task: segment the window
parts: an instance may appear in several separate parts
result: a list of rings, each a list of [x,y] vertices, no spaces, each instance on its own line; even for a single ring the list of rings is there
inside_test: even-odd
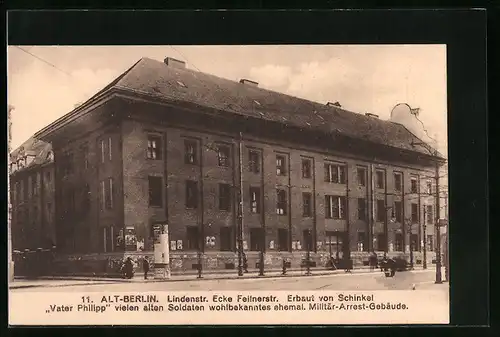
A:
[[[380,251],[386,251],[387,249],[387,236],[384,234],[377,234],[377,250]]]
[[[263,247],[264,241],[264,232],[263,228],[250,228],[250,245],[249,247],[250,251],[261,251]]]
[[[412,203],[411,206],[411,219],[412,223],[418,223],[419,219],[419,215],[418,204],[414,203]]]
[[[418,177],[414,176],[413,175],[410,179],[411,185],[411,193],[418,193]]]
[[[101,207],[103,210],[106,209],[112,209],[113,207],[113,178],[109,178],[101,182]]]
[[[161,137],[157,136],[148,136],[147,155],[147,159],[160,160],[161,158]]]
[[[219,145],[218,148],[218,165],[222,167],[228,167],[230,162],[230,158],[229,160],[230,154],[230,148],[227,146]]]
[[[255,213],[254,214],[260,213],[260,199],[261,201],[260,192],[260,188],[256,187],[250,187],[250,206],[251,213]]]
[[[431,205],[427,205],[426,208],[426,223],[429,224],[433,224],[433,206]]]
[[[104,140],[101,140],[100,142],[101,158],[101,163],[104,163],[105,161],[105,144]]]
[[[308,229],[304,230],[303,231],[303,238],[304,246],[303,248],[307,251],[314,251],[315,249],[315,247],[313,245],[313,235],[312,230]]]
[[[429,251],[433,251],[434,249],[433,235],[427,235],[427,248]]]
[[[287,211],[286,212],[287,206],[287,197],[286,192],[285,190],[277,189],[277,208],[276,208],[278,216],[279,215],[286,215]]]
[[[376,218],[378,222],[384,222],[386,219],[386,214],[387,212],[385,204],[385,200],[376,200]]]
[[[416,234],[411,234],[410,237],[410,249],[413,251],[417,251],[419,250],[418,239],[418,235]]]
[[[231,204],[231,189],[229,184],[219,184],[219,210],[228,211],[230,210]]]
[[[112,138],[110,137],[108,137],[108,150],[109,160],[112,160]]]
[[[326,195],[325,198],[325,214],[326,218],[341,219],[345,219],[346,198],[343,196],[338,196]]]
[[[359,198],[357,199],[358,205],[358,219],[361,220],[366,220],[366,199],[364,198]]]
[[[285,162],[285,157],[281,155],[277,155],[276,158],[276,171],[278,176],[282,176],[286,175]]]
[[[311,160],[307,159],[302,159],[302,177],[307,179],[310,178],[311,178]]]
[[[232,236],[232,227],[221,227],[220,230],[220,250],[223,251],[232,251],[232,241],[233,243]]]
[[[366,233],[364,232],[358,232],[357,239],[357,250],[360,251],[368,251],[367,238]]]
[[[278,230],[278,247],[277,247],[279,251],[289,251],[289,233],[288,229],[284,229],[280,228]]]
[[[62,155],[61,166],[62,173],[65,175],[71,174],[73,171],[73,154],[69,152]]]
[[[337,231],[326,231],[325,235],[326,237],[326,242],[325,242],[328,247],[329,252],[334,253],[337,255],[341,252],[343,251],[343,237],[341,233]]]
[[[399,233],[396,233],[395,236],[395,245],[394,250],[399,252],[403,251],[403,234]]]
[[[385,171],[379,170],[377,170],[376,173],[376,188],[379,189],[384,189],[385,187]]]
[[[186,248],[188,250],[198,250],[199,248],[199,243],[200,239],[199,232],[199,228],[196,226],[187,226],[186,229],[186,239],[187,243]]]
[[[366,186],[366,169],[362,167],[358,167],[357,170],[357,177],[358,185],[361,186]]]
[[[395,201],[394,203],[392,215],[396,222],[401,223],[402,221],[402,202],[398,201]]]
[[[325,164],[325,182],[328,182],[340,184],[345,184],[345,176],[346,178],[345,171],[345,166],[343,165]]]
[[[426,183],[426,190],[427,194],[432,194],[432,180],[427,180]]]
[[[163,181],[162,177],[154,176],[148,176],[148,180],[149,200],[149,206],[152,207],[162,207],[163,205],[163,196],[162,189]]]
[[[394,185],[395,191],[400,192],[402,191],[402,174],[398,172],[395,172],[394,175]]]
[[[260,153],[256,151],[249,151],[249,171],[255,173],[259,173],[260,171]]]
[[[303,217],[311,217],[312,215],[312,194],[307,192],[303,192],[305,193],[302,193],[303,205]]]
[[[196,181],[188,181],[190,180],[186,181],[186,207],[192,209],[196,209],[198,206],[198,185]]]
[[[184,141],[185,151],[185,163],[188,164],[197,164],[197,157],[198,159],[197,152],[197,141],[191,140],[186,140]]]

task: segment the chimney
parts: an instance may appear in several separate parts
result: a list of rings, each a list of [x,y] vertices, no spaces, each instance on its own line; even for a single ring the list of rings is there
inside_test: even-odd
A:
[[[252,86],[258,87],[258,82],[253,81],[246,79],[241,79],[239,82],[239,83]]]
[[[330,107],[334,106],[337,107],[341,107],[341,104],[337,101],[334,103],[328,102],[326,105]]]
[[[186,68],[186,63],[183,61],[175,59],[170,57],[166,57],[164,60],[164,63],[168,66],[173,68],[184,69]]]
[[[366,116],[374,118],[379,118],[379,115],[378,115],[371,113],[365,113]]]

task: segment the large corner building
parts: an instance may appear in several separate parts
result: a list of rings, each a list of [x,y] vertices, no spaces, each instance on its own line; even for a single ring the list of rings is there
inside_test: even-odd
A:
[[[435,198],[435,166],[444,163],[443,158],[400,124],[382,120],[374,115],[349,112],[334,104],[322,104],[259,88],[258,83],[248,80],[236,82],[188,69],[183,62],[170,58],[162,62],[143,58],[89,100],[37,133],[35,137],[51,143],[55,158],[56,245],[62,254],[97,257],[152,254],[155,229],[159,224],[168,224],[173,270],[191,270],[197,262],[197,253],[202,251],[205,268],[220,269],[235,268],[239,220],[239,200],[243,200],[242,215],[242,245],[252,268],[260,250],[265,250],[265,265],[280,265],[283,257],[291,259],[292,266],[298,266],[310,247],[312,260],[319,266],[331,255],[350,256],[356,264],[362,262],[371,250],[393,254],[407,254],[411,246],[418,253],[425,241],[429,252],[434,248]]]

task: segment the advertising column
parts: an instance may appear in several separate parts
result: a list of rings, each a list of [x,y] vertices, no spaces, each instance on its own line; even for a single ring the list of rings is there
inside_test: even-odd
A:
[[[169,246],[168,225],[161,225],[159,233],[155,235],[154,250],[154,279],[168,279],[171,275],[170,271],[169,256]]]

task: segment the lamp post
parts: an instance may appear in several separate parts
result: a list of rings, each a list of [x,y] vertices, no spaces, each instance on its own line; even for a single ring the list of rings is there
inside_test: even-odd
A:
[[[8,158],[8,170],[9,174],[7,183],[8,203],[8,217],[7,221],[8,233],[8,275],[9,281],[14,281],[14,264],[12,256],[12,234],[11,230],[12,222],[12,208],[10,192],[10,179],[11,167],[10,162],[11,158],[10,156],[12,136],[12,126],[11,113],[14,109],[14,106],[8,104],[8,120],[7,118],[8,126],[8,139],[7,143],[8,148],[7,152]]]
[[[202,274],[203,265],[202,262],[202,252],[204,249],[204,242],[203,237],[204,235],[203,224],[201,224],[200,229],[199,241],[198,245],[197,264],[198,274],[197,278],[200,279],[203,277]]]
[[[426,224],[428,213],[427,215],[426,209],[426,205],[424,205],[424,212],[423,227],[422,225],[423,231],[423,269],[427,269],[427,251],[426,232]]]
[[[260,249],[259,264],[259,276],[264,276],[264,255],[265,241],[265,237],[266,236],[262,235],[261,245]]]
[[[243,159],[242,138],[242,134],[240,131],[239,136],[238,146],[239,158],[239,175],[240,181],[238,193],[238,231],[237,235],[238,239],[238,276],[243,276],[243,213],[244,213],[243,209],[244,205],[243,200]]]
[[[310,253],[312,237],[311,234],[312,234],[310,229],[308,229],[307,232],[307,239],[306,246],[307,244],[306,250],[307,248],[306,257],[306,275],[311,275],[310,266]]]
[[[439,164],[436,159],[434,168],[435,170],[436,190],[435,197],[436,210],[435,215],[435,221],[436,239],[437,239],[436,246],[436,269],[435,284],[442,284],[442,274],[441,270],[442,266],[441,257],[441,240],[440,219],[439,217],[440,213],[440,209],[439,178]],[[427,144],[420,142],[412,142],[411,144],[412,146],[419,145],[425,149],[433,156],[437,157],[438,153],[437,149],[430,149],[426,146]]]
[[[410,258],[410,267],[412,271],[414,268],[414,264],[413,249],[412,230],[413,224],[411,220],[412,219],[407,219],[407,223],[409,235],[409,240]]]

